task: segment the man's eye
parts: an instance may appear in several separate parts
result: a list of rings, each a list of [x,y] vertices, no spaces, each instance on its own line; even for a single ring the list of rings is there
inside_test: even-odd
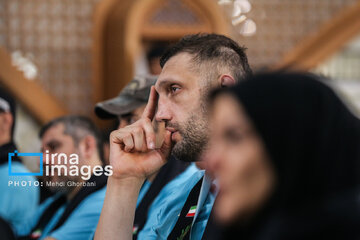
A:
[[[57,149],[57,145],[55,144],[49,144],[48,146],[50,151],[55,151]]]
[[[171,93],[174,93],[176,92],[181,88],[176,86],[171,86],[170,89]]]

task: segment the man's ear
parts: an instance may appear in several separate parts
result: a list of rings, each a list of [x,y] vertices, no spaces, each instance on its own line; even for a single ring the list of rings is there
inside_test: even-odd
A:
[[[227,74],[224,74],[219,77],[220,86],[223,88],[224,87],[229,87],[235,85],[235,80],[232,76]]]
[[[11,132],[12,127],[13,123],[13,117],[11,113],[7,112],[5,113],[3,113],[3,119],[2,124],[6,129],[6,130]]]
[[[11,113],[5,112],[7,113],[1,113],[0,116],[0,145],[1,145],[10,141],[11,141],[12,137],[12,132],[11,132],[13,124],[13,117]]]
[[[90,158],[93,154],[97,147],[95,138],[93,136],[89,135],[88,135],[82,139],[80,145],[80,150],[86,158]]]

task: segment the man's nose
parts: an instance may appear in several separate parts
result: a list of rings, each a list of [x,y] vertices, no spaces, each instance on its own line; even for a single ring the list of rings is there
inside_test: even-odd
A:
[[[165,122],[171,120],[171,111],[169,107],[169,106],[166,101],[165,101],[161,98],[159,98],[158,102],[157,111],[155,115],[155,120],[161,122],[159,121],[163,121]]]

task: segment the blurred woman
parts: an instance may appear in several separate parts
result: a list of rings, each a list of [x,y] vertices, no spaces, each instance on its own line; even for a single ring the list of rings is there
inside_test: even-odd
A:
[[[228,225],[226,239],[277,239],[360,239],[360,122],[329,87],[319,81],[314,75],[297,73],[268,73],[254,76],[231,89],[218,89],[211,96],[213,134],[211,140],[210,156],[207,160],[208,170],[219,179],[220,190],[215,205],[215,216],[222,223]]]

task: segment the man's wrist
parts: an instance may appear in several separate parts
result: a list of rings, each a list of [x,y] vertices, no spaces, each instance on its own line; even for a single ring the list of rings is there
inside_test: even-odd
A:
[[[136,190],[140,190],[141,187],[145,180],[145,178],[133,177],[126,177],[122,178],[111,176],[108,179],[108,188],[114,188],[118,190],[128,189],[128,190],[132,189]]]

